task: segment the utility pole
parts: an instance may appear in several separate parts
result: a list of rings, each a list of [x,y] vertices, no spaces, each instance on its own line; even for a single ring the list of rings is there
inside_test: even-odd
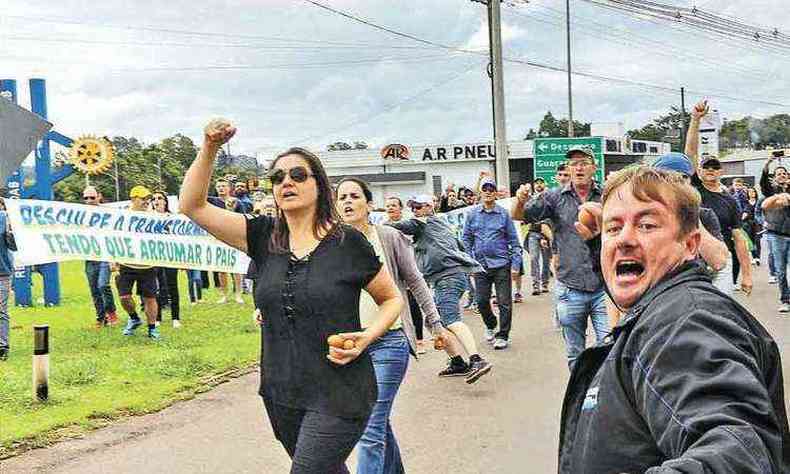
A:
[[[681,134],[680,149],[682,153],[685,149],[686,137],[687,133],[686,128],[686,122],[685,99],[685,91],[684,87],[681,87]]]
[[[494,135],[496,154],[496,179],[499,184],[510,187],[509,159],[506,133],[504,99],[503,65],[502,52],[500,0],[471,0],[480,3],[486,3],[488,16],[490,55],[490,73],[492,84]]]
[[[574,130],[573,109],[572,90],[572,75],[571,52],[570,4],[570,0],[566,0],[566,31],[567,39],[566,37],[567,49],[567,71],[568,93],[568,108],[569,112],[568,125],[568,137],[572,138],[575,135]]]

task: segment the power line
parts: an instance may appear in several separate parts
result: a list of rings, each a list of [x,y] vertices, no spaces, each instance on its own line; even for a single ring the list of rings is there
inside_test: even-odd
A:
[[[455,47],[421,38],[389,28],[351,14],[333,8],[313,0],[302,0],[311,4],[348,19],[394,35],[447,50],[486,56],[485,53],[478,52]],[[676,93],[679,87],[664,86],[584,72],[576,70],[571,73],[581,77],[598,80],[643,87],[654,90],[670,91]],[[772,106],[790,108],[790,105],[765,100],[741,98],[723,94],[707,94],[688,90],[689,93],[721,99],[740,102],[745,102]],[[504,61],[557,72],[567,73],[567,68],[559,66],[553,66],[525,59],[504,57]]]
[[[346,18],[355,22],[361,23],[378,30],[386,32],[399,37],[404,38],[424,44],[444,49],[468,53],[481,54],[487,57],[488,53],[454,47],[428,40],[409,34],[405,33],[383,26],[377,24],[362,18],[328,6],[319,2],[312,0],[303,0],[305,2]]]
[[[686,58],[696,64],[703,65],[720,74],[722,70],[736,72],[741,76],[749,76],[763,82],[767,77],[778,78],[776,74],[768,76],[760,74],[749,68],[735,64],[730,60],[719,60],[718,58],[699,55],[681,48],[674,47],[663,42],[637,34],[621,25],[617,27],[579,16],[573,15],[574,25],[578,26],[577,33],[594,37],[622,46],[631,47],[639,44],[653,48],[652,53],[674,59],[681,58]],[[529,21],[536,21],[565,29],[564,12],[544,5],[535,6],[544,9],[548,12],[530,10],[530,15],[523,14],[514,9],[508,10],[511,14]]]
[[[728,18],[704,11],[696,7],[691,8],[679,7],[646,0],[582,0],[588,3],[595,5],[647,16],[666,21],[687,25],[694,28],[712,33],[722,38],[746,40],[767,48],[786,54],[790,52],[790,37],[778,30],[744,23],[737,19]]]
[[[251,70],[277,70],[300,69],[359,66],[393,62],[402,63],[417,63],[444,62],[454,58],[445,54],[435,54],[427,56],[381,57],[347,60],[312,62],[261,64],[234,64],[199,66],[156,66],[140,68],[124,68],[110,69],[109,73],[150,72],[195,72],[218,71]],[[25,55],[26,56],[2,56],[7,60],[11,59],[21,62],[45,63],[52,64],[106,66],[106,63],[98,62],[63,60]]]
[[[337,66],[343,66],[371,64],[377,64],[385,62],[398,62],[402,63],[434,61],[444,61],[448,59],[446,55],[430,55],[417,57],[411,56],[405,57],[377,58],[373,58],[353,60],[345,60],[305,63],[286,63],[262,65],[228,65],[200,66],[188,67],[170,66],[139,68],[117,69],[116,72],[179,72],[202,71],[219,71],[252,70],[294,69],[321,68]]]
[[[725,43],[730,46],[748,50],[753,52],[770,53],[776,57],[780,57],[786,59],[787,55],[781,55],[781,52],[769,47],[764,47],[761,44],[753,42],[745,42],[735,39],[718,35],[701,30],[696,30],[686,25],[673,22],[667,22],[662,19],[657,19],[653,17],[645,15],[630,15],[628,11],[621,10],[611,6],[602,4],[595,4],[600,7],[635,20],[661,26],[668,26],[676,31],[689,36],[691,41],[698,42],[701,38],[706,39],[710,39],[720,44]]]
[[[96,40],[73,38],[57,38],[32,36],[0,35],[0,39],[11,41],[78,44],[97,45],[109,45],[159,47],[185,47],[189,48],[200,47],[223,48],[237,48],[261,50],[285,51],[302,50],[333,50],[383,49],[424,50],[429,48],[425,46],[381,45],[367,45],[363,44],[355,45],[321,45],[317,44],[301,45],[267,45],[246,43],[198,43],[192,42],[186,43],[168,42]]]
[[[210,32],[205,32],[181,29],[144,26],[120,25],[116,25],[64,18],[38,17],[34,17],[17,15],[6,15],[0,14],[0,18],[5,18],[15,20],[22,20],[28,22],[35,22],[52,23],[83,26],[91,26],[99,28],[150,32],[168,34],[203,37],[218,38],[229,38],[247,40],[254,40],[284,42],[320,44],[342,46],[355,46],[366,45],[366,43],[360,42],[347,42],[313,39],[285,38],[287,37]],[[388,45],[367,44],[367,46],[388,48]]]

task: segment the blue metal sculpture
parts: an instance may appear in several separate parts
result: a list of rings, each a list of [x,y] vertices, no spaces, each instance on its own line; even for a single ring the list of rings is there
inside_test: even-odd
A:
[[[49,131],[38,145],[35,154],[34,182],[28,186],[24,186],[25,180],[24,169],[21,167],[8,178],[7,183],[10,198],[53,200],[53,185],[72,174],[75,170],[73,166],[66,164],[57,169],[51,169],[50,141],[54,142],[66,147],[70,147],[74,140],[54,131]],[[16,268],[13,281],[16,306],[32,306],[32,271],[37,271],[42,275],[44,286],[44,301],[47,306],[59,305],[60,301],[59,269],[57,263],[52,263],[29,267]],[[31,102],[31,111],[47,120],[46,84],[44,79],[29,79]],[[0,80],[0,92],[10,92],[12,101],[17,104],[17,85],[14,79]]]

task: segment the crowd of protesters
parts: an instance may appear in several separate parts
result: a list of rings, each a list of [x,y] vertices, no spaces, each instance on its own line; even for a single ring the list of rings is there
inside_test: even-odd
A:
[[[510,191],[484,171],[473,187],[448,185],[442,195],[386,196],[383,222],[372,224],[373,195],[366,181],[350,177],[332,185],[317,155],[296,147],[277,156],[269,174],[273,194],[252,197],[248,183],[215,180],[216,196],[207,196],[217,150],[237,132],[227,121],[213,121],[206,127],[203,147],[184,178],[179,209],[214,236],[252,257],[248,275],[215,275],[221,305],[251,290],[262,334],[260,393],[274,433],[292,459],[292,472],[346,473],[345,461],[356,446],[359,458],[358,473],[405,472],[391,417],[393,404],[412,358],[425,353],[424,326],[449,361],[439,377],[463,377],[467,384],[476,383],[494,369],[485,352],[510,348],[514,305],[526,301],[521,286],[528,260],[533,299],[552,291],[554,320],[563,337],[571,376],[561,418],[559,472],[787,472],[789,439],[778,346],[756,319],[730,296],[736,291],[751,294],[754,268],[761,265],[761,239],[767,238],[771,283],[778,283],[779,313],[790,312],[787,266],[790,258],[790,175],[773,157],[765,166],[757,190],[740,178],[724,186],[720,159],[698,153],[699,124],[709,110],[703,101],[694,107],[684,153],[669,153],[652,162],[616,171],[603,183],[595,181],[597,162],[589,147],[570,147],[550,186],[541,178],[521,185],[509,201]],[[128,315],[123,334],[132,335],[141,324],[135,296],[141,299],[150,339],[158,339],[163,307],[169,307],[174,328],[181,327],[177,269],[84,262],[98,327],[119,323],[110,282],[113,270],[122,307]],[[130,194],[132,211],[170,213],[167,195],[135,185]],[[7,305],[9,263],[0,258],[0,359],[8,355]],[[190,303],[198,303],[209,281],[205,272],[187,270]],[[0,257],[15,244],[1,213]],[[441,214],[464,209],[463,226],[457,230]],[[89,186],[82,192],[86,205],[99,205],[102,196]],[[478,314],[486,328],[478,337],[464,320]],[[592,326],[597,345],[587,348],[588,325]]]
[[[172,325],[176,329],[181,328],[181,312],[178,268],[144,266],[129,264],[114,264],[98,261],[85,261],[85,275],[96,313],[96,329],[119,324],[113,290],[112,274],[117,272],[114,282],[121,304],[129,317],[123,331],[124,335],[131,336],[142,323],[137,313],[135,294],[139,299],[148,321],[148,336],[156,341],[161,338],[158,328],[162,320],[163,309],[169,309]],[[239,274],[212,273],[191,269],[185,269],[190,306],[205,302],[202,294],[213,284],[221,294],[217,304],[228,303],[227,295],[232,289],[236,303],[245,304],[242,294],[251,292],[250,280]],[[246,182],[240,181],[234,183],[230,177],[222,177],[215,182],[216,195],[207,197],[210,204],[244,214],[260,214],[268,212],[264,196],[259,194],[254,202]],[[168,214],[172,213],[168,196],[164,191],[151,192],[146,186],[138,185],[129,190],[130,210]],[[82,197],[85,205],[100,205],[103,197],[94,186],[84,187]],[[151,315],[155,316],[153,323]]]
[[[509,348],[513,303],[525,300],[520,293],[525,247],[530,253],[533,297],[539,297],[553,285],[554,313],[565,342],[571,375],[562,415],[559,472],[715,472],[732,468],[737,472],[785,472],[789,462],[784,446],[790,443],[777,345],[759,323],[729,296],[738,287],[747,297],[752,289],[752,266],[761,263],[752,242],[767,232],[774,266],[786,267],[790,244],[789,196],[784,168],[767,169],[764,181],[774,194],[767,199],[737,180],[729,189],[721,183],[721,162],[689,145],[685,152],[662,156],[652,165],[637,165],[615,173],[604,183],[595,182],[596,161],[590,149],[570,148],[554,179],[560,185],[549,190],[541,179],[520,187],[507,210],[496,203],[510,193],[484,172],[474,188],[448,186],[443,195],[386,196],[384,225],[371,225],[372,194],[366,182],[347,178],[333,192],[319,158],[304,149],[291,149],[277,157],[271,173],[277,216],[243,217],[227,210],[210,210],[200,192],[181,193],[190,205],[184,212],[223,240],[251,255],[257,267],[255,301],[263,328],[261,395],[274,431],[293,461],[291,472],[348,472],[344,462],[356,444],[359,454],[358,472],[405,472],[390,418],[394,399],[408,367],[409,353],[416,357],[420,348],[416,327],[425,323],[414,314],[419,310],[448,355],[448,366],[439,376],[461,376],[473,384],[493,369],[464,318],[461,303],[464,293],[473,300],[486,328],[482,337],[495,351]],[[216,152],[237,130],[221,120],[207,125],[205,146],[187,175],[188,189],[206,189]],[[460,233],[439,215],[468,207]],[[688,140],[696,141],[706,104],[694,108]],[[783,311],[788,303],[785,271],[775,268]],[[326,344],[331,333],[355,342],[342,348]],[[348,388],[337,385],[354,380],[355,400],[339,401]],[[598,345],[586,349],[587,321],[591,321]],[[709,354],[714,354],[721,369],[711,372]],[[324,280],[316,282],[315,275],[332,265]],[[515,220],[526,226],[518,235]]]

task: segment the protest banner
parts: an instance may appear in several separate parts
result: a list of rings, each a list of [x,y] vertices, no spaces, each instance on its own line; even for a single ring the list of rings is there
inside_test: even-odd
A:
[[[14,255],[16,265],[32,265],[71,260],[93,260],[135,265],[144,265],[245,274],[250,260],[244,253],[223,243],[209,235],[205,230],[183,215],[133,211],[106,207],[37,200],[6,200],[9,220],[19,249]]]
[[[455,209],[445,213],[437,213],[436,217],[443,219],[452,227],[458,239],[462,239],[462,234],[466,219],[467,212],[476,206],[469,206],[463,208]],[[378,211],[370,212],[369,220],[371,224],[378,225],[387,221],[387,216],[385,212]],[[497,199],[496,204],[509,212],[511,208],[513,198]],[[520,240],[523,242],[523,232],[520,221],[514,221]]]

